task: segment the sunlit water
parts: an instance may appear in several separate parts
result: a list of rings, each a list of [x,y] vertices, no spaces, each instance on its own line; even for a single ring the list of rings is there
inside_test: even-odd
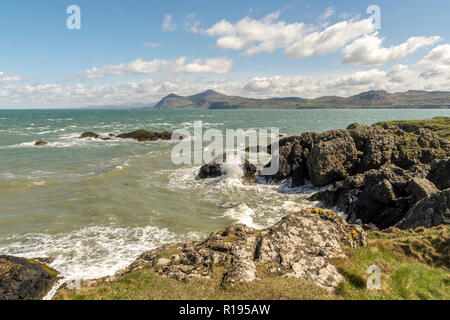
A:
[[[56,260],[51,265],[69,279],[94,278],[112,274],[129,264],[142,252],[168,242],[202,238],[216,229],[238,222],[257,228],[267,227],[289,212],[314,205],[305,199],[317,189],[308,186],[292,190],[283,185],[269,185],[262,183],[246,186],[233,176],[199,181],[195,179],[199,165],[174,165],[171,160],[171,151],[176,142],[163,141],[142,143],[114,138],[110,141],[82,140],[77,138],[84,131],[93,131],[104,135],[142,129],[160,131],[184,128],[192,131],[193,122],[201,120],[205,129],[248,128],[276,127],[286,134],[344,128],[353,122],[369,124],[384,120],[419,119],[443,115],[450,116],[450,110],[234,110],[178,111],[126,110],[117,111],[44,110],[26,111],[0,110],[0,254],[10,254],[29,257],[51,257]],[[35,140],[49,141],[49,145],[44,147],[33,146]]]

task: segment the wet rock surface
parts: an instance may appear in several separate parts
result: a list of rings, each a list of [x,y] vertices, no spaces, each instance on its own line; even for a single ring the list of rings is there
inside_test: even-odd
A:
[[[166,140],[170,140],[172,136],[172,133],[167,131],[163,132],[156,132],[144,130],[137,130],[135,131],[121,134],[117,135],[118,138],[129,139],[134,139],[140,142],[149,141]]]
[[[0,257],[0,300],[21,300],[42,299],[51,288],[57,280],[57,272],[41,263],[39,262],[40,261],[10,256],[2,255]]]
[[[236,166],[240,167],[239,168],[240,172],[233,172],[233,174],[239,174],[243,182],[248,183],[255,183],[257,169],[255,165],[251,164],[248,160],[244,159],[236,158],[231,159],[227,165],[227,155],[225,152],[222,157],[218,157],[210,162],[202,166],[199,171],[198,176],[197,174],[198,179],[204,179],[218,177],[223,175],[229,173],[230,170],[236,170]]]
[[[338,284],[343,278],[330,261],[332,258],[346,257],[344,248],[349,247],[353,248],[367,244],[366,234],[360,226],[347,224],[344,219],[330,210],[318,209],[310,209],[288,215],[271,228],[260,230],[253,229],[241,224],[233,225],[225,229],[216,231],[203,241],[195,242],[185,242],[164,246],[144,253],[131,265],[126,269],[109,278],[101,280],[107,281],[128,273],[145,268],[155,268],[160,276],[181,280],[195,278],[209,278],[214,270],[223,270],[222,285],[226,286],[258,280],[262,275],[263,270],[274,276],[299,278],[317,285],[330,291],[334,290]]]

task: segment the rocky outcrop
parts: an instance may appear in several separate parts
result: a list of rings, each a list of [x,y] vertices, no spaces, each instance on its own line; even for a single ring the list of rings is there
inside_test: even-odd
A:
[[[324,186],[344,179],[349,176],[390,165],[394,165],[400,168],[407,170],[415,165],[424,164],[429,164],[437,159],[445,159],[450,157],[450,143],[427,128],[418,130],[414,133],[408,133],[402,130],[397,125],[385,124],[381,126],[371,126],[352,124],[345,130],[333,130],[322,133],[308,132],[300,135],[284,138],[279,141],[279,171],[276,175],[265,178],[270,181],[279,182],[287,178],[291,178],[291,187],[296,187],[304,184],[307,179],[317,186]],[[447,170],[444,164],[441,164],[443,169],[435,169],[440,172]],[[450,183],[448,177],[444,184]],[[435,174],[436,179],[442,175]]]
[[[321,201],[328,207],[336,207],[348,215],[348,220],[352,223],[370,224],[382,229],[392,226],[400,221],[412,207],[418,201],[450,186],[450,142],[426,128],[417,129],[413,132],[406,132],[395,125],[387,123],[373,126],[354,124],[350,125],[346,130],[333,130],[322,133],[309,132],[281,139],[279,143],[279,170],[277,174],[266,178],[265,180],[279,182],[288,178],[292,187],[301,186],[307,179],[314,185],[320,187],[333,184],[332,188],[314,195],[311,199]],[[268,146],[270,152],[273,146]]]
[[[246,183],[251,183],[255,182],[256,177],[255,175],[257,170],[256,166],[250,163],[247,159],[242,159],[236,155],[235,158],[231,159],[227,165],[227,153],[224,153],[221,158],[220,156],[210,162],[206,164],[201,167],[197,176],[200,179],[204,179],[218,177],[227,174],[238,166],[241,172],[233,172],[233,174],[239,174],[241,179]]]
[[[51,288],[57,280],[57,272],[50,268],[35,260],[3,255],[0,258],[0,300],[19,300],[42,299]]]
[[[121,134],[117,135],[118,138],[129,139],[134,139],[140,142],[148,141],[167,140],[171,140],[172,136],[172,133],[167,131],[163,132],[157,132],[142,130],[137,130],[135,131]]]
[[[401,221],[396,224],[397,228],[406,229],[415,228],[420,226],[429,227],[446,224],[450,224],[450,188],[445,190],[433,193],[425,197],[419,201],[409,210]]]
[[[115,277],[144,268],[154,268],[159,275],[179,280],[194,278],[209,278],[214,271],[223,269],[222,285],[226,286],[256,280],[266,273],[274,276],[299,278],[308,281],[328,290],[332,291],[343,278],[331,262],[332,258],[345,257],[345,247],[353,248],[366,245],[366,234],[360,226],[347,224],[344,219],[330,210],[318,209],[309,209],[288,215],[271,228],[261,230],[253,229],[241,224],[233,225],[225,229],[216,231],[203,241],[199,242],[186,242],[164,246],[144,253],[130,266],[125,270],[118,273]],[[114,278],[101,280],[108,281]]]

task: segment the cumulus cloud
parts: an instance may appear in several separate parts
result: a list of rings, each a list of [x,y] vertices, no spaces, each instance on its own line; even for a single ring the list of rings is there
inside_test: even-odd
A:
[[[437,36],[427,37],[412,37],[402,44],[396,46],[392,46],[388,48],[382,46],[382,42],[386,39],[378,37],[378,33],[376,31],[375,33],[366,35],[354,41],[346,46],[342,51],[345,57],[342,62],[346,63],[364,66],[380,66],[403,58],[407,55],[412,53],[422,47],[429,46],[441,41],[441,37]]]
[[[92,85],[77,83],[69,85],[56,83],[38,84],[28,84],[21,82],[0,83],[0,106],[6,106],[10,107],[18,105],[50,107],[100,105],[114,105],[139,102],[147,103],[156,101],[170,93],[176,93],[182,95],[188,95],[208,89],[213,89],[228,95],[238,95],[257,98],[280,97],[293,96],[311,98],[328,95],[347,96],[370,90],[385,90],[391,92],[407,91],[411,89],[424,90],[448,90],[450,83],[448,73],[426,77],[422,76],[422,70],[409,66],[398,64],[387,70],[382,70],[377,68],[338,75],[329,76],[317,75],[251,77],[247,79],[223,78],[217,79],[205,78],[191,79],[187,80],[182,77],[170,77],[165,80],[144,79],[140,81],[103,85]],[[205,60],[200,62],[178,59],[173,65],[182,68],[183,73],[206,71],[205,66],[212,66],[218,62],[209,63]],[[421,64],[426,66],[434,59],[441,61],[441,65],[448,64],[448,46],[439,46],[431,51]]]
[[[194,74],[203,73],[224,74],[228,72],[233,66],[233,59],[223,58],[199,59],[197,59],[191,62],[187,62],[187,57],[183,57],[175,60],[175,65],[173,69],[176,72],[181,73]]]
[[[336,51],[352,41],[363,35],[374,32],[374,26],[371,19],[343,21],[330,26],[324,26],[320,29],[309,27],[301,22],[296,22],[288,24],[284,21],[277,21],[281,12],[277,11],[268,15],[260,20],[253,19],[246,17],[234,24],[224,19],[215,24],[208,29],[204,30],[204,33],[212,37],[217,37],[216,46],[222,49],[230,49],[239,51],[243,51],[243,55],[251,56],[263,52],[271,53],[277,49],[284,49],[286,55],[292,58],[303,58],[315,55],[323,55],[327,53]],[[322,15],[322,19],[326,19],[334,14],[334,9],[330,8]]]
[[[197,59],[189,62],[186,57],[182,57],[174,61],[170,60],[162,60],[158,59],[147,61],[141,59],[137,59],[127,64],[109,65],[101,67],[95,67],[78,73],[78,76],[85,79],[98,79],[113,76],[128,76],[149,75],[163,70],[172,71],[177,73],[196,74],[205,73],[220,74],[224,74],[230,71],[233,66],[233,59],[223,58]]]
[[[385,90],[389,92],[393,92],[406,91],[411,89],[426,90],[447,90],[450,83],[448,80],[438,81],[435,79],[425,79],[421,76],[419,71],[413,70],[409,67],[405,65],[399,64],[388,70],[381,70],[376,68],[369,70],[354,72],[347,74],[332,76],[283,76],[261,77],[253,77],[247,80],[242,86],[243,92],[249,96],[260,97],[275,97],[296,96],[308,98],[331,95],[344,96],[348,96],[370,90]]]
[[[422,77],[427,78],[443,77],[449,79],[450,79],[450,44],[444,44],[436,47],[429,52],[418,64],[424,67],[424,69],[421,75]]]
[[[163,31],[175,31],[177,28],[177,26],[172,15],[170,14],[165,14],[162,25],[162,27],[161,27]]]
[[[14,73],[10,73],[2,71],[0,71],[0,84],[4,84],[3,85],[7,84],[20,82],[26,80],[26,78],[18,74]]]

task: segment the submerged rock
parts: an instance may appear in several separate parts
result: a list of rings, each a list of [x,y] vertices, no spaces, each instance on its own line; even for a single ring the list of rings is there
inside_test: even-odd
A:
[[[0,300],[19,300],[42,299],[51,288],[57,280],[57,272],[35,260],[3,255],[0,255]]]
[[[170,140],[172,136],[172,133],[167,131],[163,132],[157,132],[142,130],[136,130],[136,131],[120,134],[116,136],[119,138],[130,139],[134,139],[139,141],[140,142],[149,141],[166,140]]]
[[[222,280],[222,285],[226,286],[256,280],[264,275],[261,270],[274,276],[299,278],[331,291],[344,279],[330,261],[331,258],[346,257],[344,248],[349,247],[365,246],[367,242],[365,231],[359,226],[347,224],[344,219],[330,210],[318,209],[308,209],[285,217],[272,227],[262,230],[253,229],[241,224],[233,225],[225,229],[216,231],[203,241],[195,242],[186,242],[165,246],[144,253],[127,269],[116,274],[116,277],[137,270],[154,267],[161,276],[181,280],[195,278],[209,278],[212,274],[212,270],[217,267],[225,269]]]

